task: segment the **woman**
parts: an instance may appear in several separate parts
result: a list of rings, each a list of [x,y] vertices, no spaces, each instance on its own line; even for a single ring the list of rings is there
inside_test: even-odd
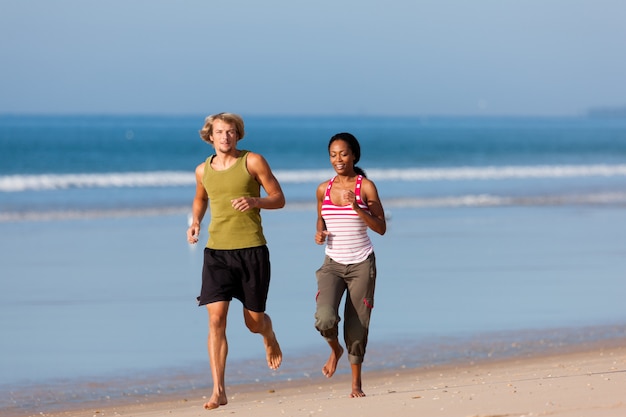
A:
[[[325,258],[322,267],[316,271],[318,290],[316,301],[315,327],[327,341],[331,349],[331,354],[321,370],[328,379],[336,372],[338,362],[344,351],[338,339],[339,307],[343,294],[347,291],[344,314],[344,338],[352,373],[352,386],[351,397],[365,397],[362,390],[361,369],[366,349],[371,311],[374,305],[374,295],[376,272],[374,249],[367,233],[368,228],[382,235],[386,232],[386,222],[383,208],[375,184],[366,178],[364,171],[355,165],[360,160],[360,144],[351,133],[339,133],[331,138],[328,147],[330,162],[337,175],[329,181],[321,183],[317,189],[318,215],[315,242],[320,245],[326,243]]]

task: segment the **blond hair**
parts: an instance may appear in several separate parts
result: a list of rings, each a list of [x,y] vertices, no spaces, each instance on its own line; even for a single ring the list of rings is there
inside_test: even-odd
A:
[[[234,125],[238,136],[238,140],[243,139],[245,134],[244,126],[244,122],[241,116],[236,114],[224,112],[209,116],[205,120],[205,124],[199,132],[201,138],[208,143],[212,144],[211,136],[213,133],[213,125],[216,120],[218,120]]]

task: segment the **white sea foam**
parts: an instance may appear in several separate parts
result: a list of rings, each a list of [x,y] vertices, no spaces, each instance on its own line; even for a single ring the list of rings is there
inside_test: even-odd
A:
[[[382,169],[376,168],[366,169],[368,176],[375,180],[392,181],[406,181],[410,182],[427,181],[458,180],[491,180],[514,179],[568,178],[577,177],[603,177],[626,176],[626,164],[614,165],[599,164],[595,165],[548,165],[526,166],[496,166],[474,167],[424,168]],[[323,181],[333,176],[333,170],[295,170],[293,171],[276,171],[276,175],[281,182],[289,183]]]
[[[65,210],[43,211],[19,211],[0,212],[0,223],[5,222],[32,221],[47,221],[70,220],[84,219],[107,218],[143,217],[150,216],[183,215],[189,212],[189,206],[181,206],[179,207],[136,208],[101,209]]]
[[[409,182],[432,181],[463,180],[541,179],[583,177],[603,177],[626,176],[626,164],[613,165],[599,164],[597,165],[561,165],[465,167],[441,168],[367,169],[368,176],[377,181],[405,181]],[[17,175],[0,176],[0,192],[16,192],[32,190],[53,190],[75,188],[157,187],[190,186],[196,182],[193,172],[179,171],[154,171],[150,172],[63,174]],[[333,175],[333,170],[276,170],[275,174],[281,183],[307,183],[324,181]]]
[[[598,192],[600,193],[545,195],[507,196],[499,196],[487,194],[434,197],[430,198],[403,198],[389,199],[385,200],[385,207],[408,208],[451,207],[528,206],[582,205],[601,205],[626,204],[626,192]]]
[[[486,194],[472,194],[456,196],[448,196],[424,198],[393,198],[384,200],[385,208],[391,213],[390,209],[399,208],[407,208],[412,209],[446,207],[450,208],[461,207],[494,207],[517,206],[548,206],[571,205],[626,205],[626,192],[603,192],[598,193],[551,195],[509,196],[501,196]],[[147,208],[85,209],[81,210],[35,211],[14,211],[0,212],[0,222],[35,221],[47,221],[98,218],[125,217],[137,217],[171,215],[189,215],[189,205],[173,206]],[[287,202],[286,210],[302,210],[306,211],[315,210],[317,203],[301,201]]]
[[[49,190],[73,188],[107,188],[130,187],[156,187],[181,186],[193,184],[195,180],[194,173],[170,171],[156,171],[140,173],[109,173],[87,174],[52,174],[30,175],[18,175],[0,176],[0,191],[11,192],[34,190]]]
[[[558,165],[536,166],[470,167],[421,169],[389,170],[380,170],[374,169],[368,170],[368,175],[379,180],[426,181],[447,180],[487,180],[535,178],[560,178],[601,176],[606,177],[626,175],[626,165]]]

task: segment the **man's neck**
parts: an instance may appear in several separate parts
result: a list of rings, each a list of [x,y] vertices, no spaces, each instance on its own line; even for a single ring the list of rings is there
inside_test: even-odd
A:
[[[241,153],[241,151],[235,148],[233,148],[226,152],[224,152],[216,148],[215,150],[216,152],[215,157],[211,160],[211,165],[214,170],[224,170],[228,168],[234,164]]]

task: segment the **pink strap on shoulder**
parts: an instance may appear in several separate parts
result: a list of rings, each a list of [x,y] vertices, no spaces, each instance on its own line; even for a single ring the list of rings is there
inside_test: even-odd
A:
[[[334,177],[329,180],[328,185],[325,192],[325,200],[329,200],[330,202],[330,190],[332,186],[333,182],[336,177]]]
[[[363,178],[363,176],[362,175],[358,175],[356,180],[355,189],[355,193],[356,199],[359,203],[361,200],[361,186]]]

